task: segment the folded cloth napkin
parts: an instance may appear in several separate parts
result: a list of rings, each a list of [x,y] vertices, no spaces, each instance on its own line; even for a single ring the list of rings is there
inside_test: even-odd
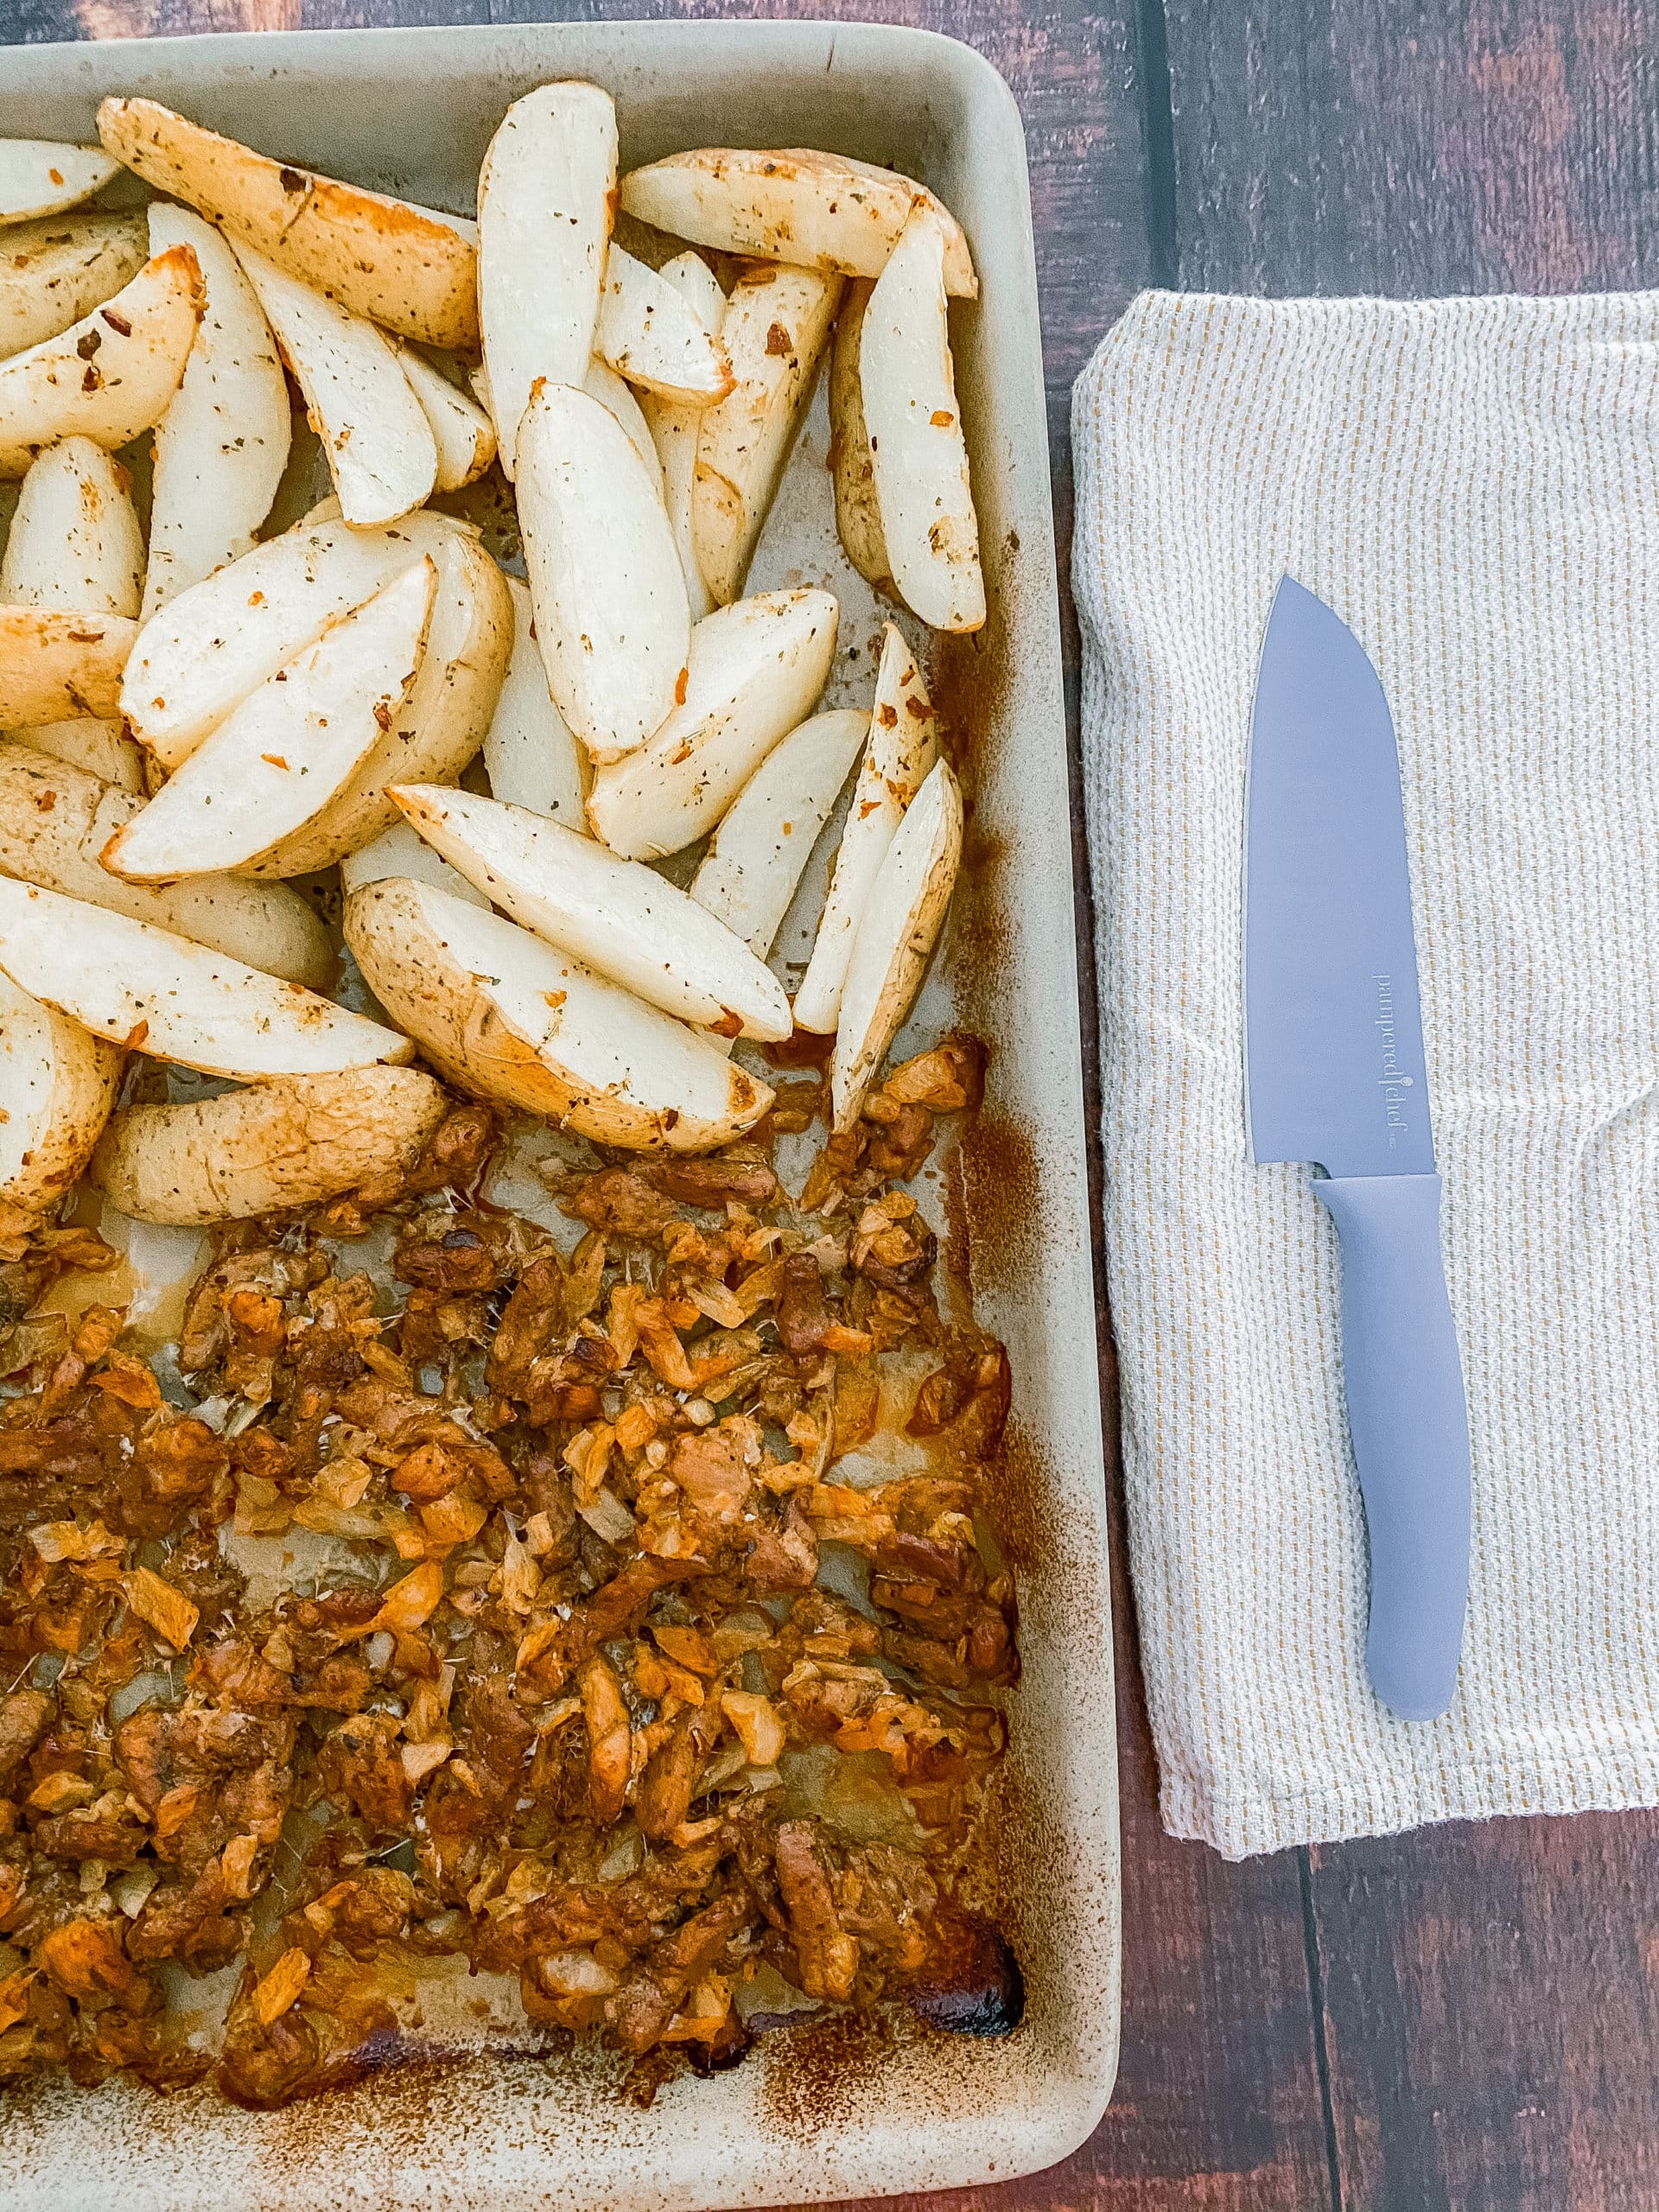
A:
[[[1233,1855],[1453,1818],[1659,1802],[1659,295],[1405,303],[1142,296],[1076,386],[1076,592],[1084,640],[1084,774],[1098,925],[1109,1278],[1120,1355],[1131,1558],[1166,1826]],[[1399,741],[1449,1289],[1466,1376],[1473,1456],[1472,1577],[1459,1694],[1441,1720],[1402,1724],[1371,1695],[1362,1665],[1367,1584],[1362,1512],[1342,1408],[1337,1237],[1301,1167],[1252,1166],[1246,1144],[1240,974],[1242,838],[1252,685],[1270,599],[1286,570],[1328,601],[1357,633],[1384,682]]]

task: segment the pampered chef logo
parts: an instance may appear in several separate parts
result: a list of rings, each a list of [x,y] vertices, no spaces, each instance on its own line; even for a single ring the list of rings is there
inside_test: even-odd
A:
[[[1413,1087],[1414,1078],[1400,1070],[1397,1054],[1395,1004],[1391,975],[1377,974],[1371,978],[1376,990],[1378,1011],[1375,1021],[1382,1040],[1382,1071],[1377,1081],[1383,1090],[1389,1149],[1395,1148],[1397,1133],[1405,1133],[1409,1127],[1403,1112],[1403,1093]]]

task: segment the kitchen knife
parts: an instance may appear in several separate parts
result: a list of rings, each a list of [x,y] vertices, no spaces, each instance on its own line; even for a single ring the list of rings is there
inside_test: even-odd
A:
[[[1446,1709],[1455,1689],[1465,1611],[1470,1532],[1470,1457],[1465,1388],[1440,1255],[1440,1196],[1430,1122],[1398,756],[1391,717],[1380,680],[1357,638],[1324,601],[1285,575],[1272,602],[1254,700],[1247,803],[1244,986],[1250,1150],[1255,1161],[1310,1161],[1324,1171],[1312,1187],[1338,1226],[1342,1257],[1342,1351],[1348,1422],[1365,1514],[1371,1568],[1366,1667],[1377,1696],[1403,1719],[1429,1719]]]

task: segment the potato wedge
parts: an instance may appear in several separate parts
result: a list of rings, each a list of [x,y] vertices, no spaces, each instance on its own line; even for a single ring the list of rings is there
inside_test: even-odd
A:
[[[198,265],[188,248],[175,247],[146,263],[121,290],[58,334],[0,362],[0,477],[21,477],[42,448],[77,434],[112,451],[124,445],[159,419],[179,385],[202,310],[204,293]]]
[[[335,515],[309,517],[179,595],[146,621],[134,649],[123,688],[122,708],[136,738],[171,772],[226,715],[340,616],[362,604],[423,554],[433,554],[452,535],[477,536],[452,518],[421,512],[383,531],[359,533]]]
[[[118,164],[99,148],[41,139],[0,138],[0,226],[15,224],[72,209],[92,196],[117,173]]]
[[[482,752],[492,794],[497,798],[557,821],[580,834],[588,834],[584,803],[591,771],[587,756],[553,702],[533,629],[533,611],[527,586],[511,575],[505,579],[514,613],[513,641],[506,673]]]
[[[116,1114],[93,1154],[90,1179],[124,1215],[149,1223],[195,1226],[311,1205],[359,1186],[401,1174],[411,1167],[448,1109],[448,1096],[431,1075],[411,1068],[375,1066],[334,1073],[272,1080],[194,1103],[130,1106]]]
[[[414,881],[388,880],[354,892],[346,902],[343,927],[364,975],[380,1001],[416,1037],[427,1058],[461,1088],[541,1114],[594,1141],[633,1149],[707,1150],[729,1141],[760,1119],[773,1094],[695,1033],[595,976],[513,924]]]
[[[934,211],[922,207],[914,213],[868,302],[860,344],[861,388],[883,537],[894,584],[911,610],[937,630],[968,632],[982,626],[987,615],[976,521],[950,347],[944,270],[944,237]]]
[[[569,81],[543,86],[512,104],[491,142],[479,180],[479,295],[482,342],[502,467],[510,481],[516,477],[518,429],[536,380],[580,386],[592,353],[616,185],[616,118],[611,97],[590,83]]]
[[[723,397],[732,388],[734,376],[715,324],[712,331],[673,281],[635,258],[613,240],[608,248],[600,298],[594,351],[630,383],[665,397],[700,407]]]
[[[618,419],[589,395],[570,385],[544,384],[531,397],[518,434],[518,512],[538,643],[553,697],[565,720],[595,761],[613,760],[639,747],[665,721],[681,694],[690,641],[690,617],[683,577],[659,491]]]
[[[144,543],[129,493],[126,474],[102,447],[82,436],[73,436],[45,450],[25,474],[0,570],[0,603],[87,610],[131,619],[138,615],[144,576]]]
[[[310,874],[361,848],[398,817],[386,786],[406,780],[443,783],[457,778],[478,753],[496,708],[511,647],[513,614],[504,577],[474,532],[454,526],[438,534],[430,551],[438,578],[425,652],[404,704],[341,792],[313,820],[248,867],[248,874],[264,880]]]
[[[320,1073],[410,1059],[409,1039],[293,984],[155,926],[32,885],[0,877],[0,970],[97,1036],[210,1074],[248,1080],[268,1076]]]
[[[774,745],[808,715],[827,681],[836,647],[839,609],[831,593],[805,588],[760,594],[717,611],[692,628],[684,699],[646,746],[597,772],[587,802],[589,823],[606,844],[626,859],[649,859],[679,850],[714,826]]]
[[[443,493],[457,490],[476,480],[496,457],[495,432],[488,414],[413,347],[399,347],[397,354],[409,383],[427,416],[436,453],[436,489]]]
[[[808,968],[795,997],[795,1025],[822,1034],[836,1031],[844,982],[857,931],[877,875],[905,813],[938,757],[938,730],[916,657],[895,624],[885,625],[868,741]]]
[[[249,550],[268,515],[290,449],[291,418],[286,380],[268,324],[251,287],[222,236],[194,212],[159,202],[148,211],[151,251],[187,245],[195,254],[205,289],[206,309],[179,388],[156,428],[148,570],[142,612],[146,619],[168,600]]]
[[[467,902],[487,908],[491,899],[441,858],[405,819],[399,818],[359,850],[346,856],[340,864],[341,890],[346,894],[390,877],[402,877],[432,886]]]
[[[76,214],[21,225],[0,235],[0,359],[53,338],[119,291],[142,267],[147,257],[145,221],[142,212]]]
[[[814,716],[796,728],[767,754],[721,822],[690,887],[690,894],[765,960],[789,907],[806,863],[869,731],[870,716],[862,710],[835,709]]]
[[[0,1220],[8,1232],[54,1211],[78,1179],[110,1114],[118,1087],[124,1056],[0,975]]]
[[[878,589],[891,584],[891,575],[875,488],[874,463],[864,415],[860,362],[863,323],[874,283],[862,277],[849,283],[836,321],[831,351],[828,394],[831,430],[830,456],[834,487],[838,537],[843,550],[859,575]]]
[[[162,887],[126,883],[104,868],[99,855],[143,804],[135,793],[36,749],[36,732],[29,731],[24,743],[0,746],[0,872],[151,924],[287,980],[323,990],[331,984],[338,964],[331,938],[308,900],[284,885],[257,883],[232,875],[206,876]]]
[[[436,566],[424,555],[363,606],[342,617],[230,715],[162,786],[147,805],[111,837],[101,857],[109,872],[130,882],[157,882],[248,868],[314,822],[345,789],[403,711],[424,653],[436,586]]]
[[[855,276],[879,276],[915,205],[927,206],[937,214],[948,241],[947,279],[953,296],[976,297],[977,284],[965,235],[927,188],[896,172],[814,149],[704,149],[677,155],[631,172],[620,182],[620,205],[627,213],[674,236],[721,251]]]
[[[948,762],[938,761],[917,794],[885,856],[860,921],[847,976],[831,1066],[833,1127],[842,1133],[856,1122],[865,1095],[912,1004],[945,917],[960,862],[963,828],[962,796]]]
[[[702,403],[690,404],[647,393],[641,406],[660,463],[664,499],[686,580],[690,611],[694,622],[713,610],[715,603],[699,567],[693,543],[691,503]],[[659,276],[675,287],[711,334],[718,334],[726,298],[714,273],[698,254],[687,251],[664,264]]]
[[[16,732],[30,748],[137,798],[145,791],[144,755],[123,733],[123,723],[117,718],[77,716]]]
[[[99,110],[99,134],[108,150],[157,189],[188,204],[280,266],[287,274],[403,336],[444,348],[477,350],[476,237],[467,222],[273,160],[201,127],[147,99],[110,99]]]
[[[0,729],[21,729],[74,715],[111,715],[118,710],[122,670],[138,631],[135,622],[89,611],[72,612],[0,605]]]
[[[736,383],[728,395],[702,415],[692,497],[692,535],[696,557],[712,596],[720,605],[732,602],[742,590],[753,552],[806,410],[843,287],[841,276],[762,263],[741,272],[727,302],[721,333]]]
[[[660,466],[654,442],[642,409],[626,380],[596,355],[589,363],[581,389],[607,409],[616,417],[639,454],[660,498],[662,492]]]
[[[345,520],[356,528],[375,528],[392,523],[423,503],[435,487],[437,448],[424,407],[404,372],[398,351],[373,323],[337,304],[233,238],[231,244],[259,302],[285,362],[299,385],[321,442]]]
[[[404,786],[391,793],[421,836],[516,922],[597,973],[680,1020],[732,1034],[775,1040],[791,1034],[788,1000],[776,977],[723,923],[652,868],[617,858],[596,842],[517,807],[438,786]]]

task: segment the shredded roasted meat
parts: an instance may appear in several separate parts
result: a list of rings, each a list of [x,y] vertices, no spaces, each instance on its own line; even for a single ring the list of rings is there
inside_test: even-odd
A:
[[[1002,1348],[935,1305],[936,1236],[906,1189],[948,1115],[977,1096],[979,1052],[959,1039],[892,1072],[853,1133],[827,1140],[798,1197],[755,1140],[704,1160],[560,1166],[553,1175],[569,1235],[499,1209],[486,1197],[495,1118],[458,1106],[404,1182],[299,1217],[227,1226],[190,1294],[177,1345],[151,1365],[113,1306],[48,1313],[38,1301],[67,1271],[107,1268],[114,1255],[87,1230],[50,1229],[0,1253],[0,1320],[12,1366],[0,1417],[0,2082],[61,2064],[85,2082],[123,2068],[168,2088],[211,2070],[226,2095],[265,2107],[347,2080],[397,2034],[392,1997],[442,1952],[516,1978],[531,2021],[603,2038],[637,2064],[734,2064],[768,2024],[804,2009],[906,1998],[935,2024],[998,2033],[1019,2018],[1019,1970],[993,1924],[970,1911],[976,1808],[1005,1740],[997,1694],[1016,1675],[1013,1587],[981,1542],[1010,1382]],[[227,1974],[213,2031],[186,2039],[169,1997],[177,1975]],[[351,1268],[340,1243],[390,1223],[390,1264],[378,1281]],[[266,1565],[292,1544],[311,1547],[291,1580]],[[785,1098],[773,1121],[804,1129],[810,1111]]]

